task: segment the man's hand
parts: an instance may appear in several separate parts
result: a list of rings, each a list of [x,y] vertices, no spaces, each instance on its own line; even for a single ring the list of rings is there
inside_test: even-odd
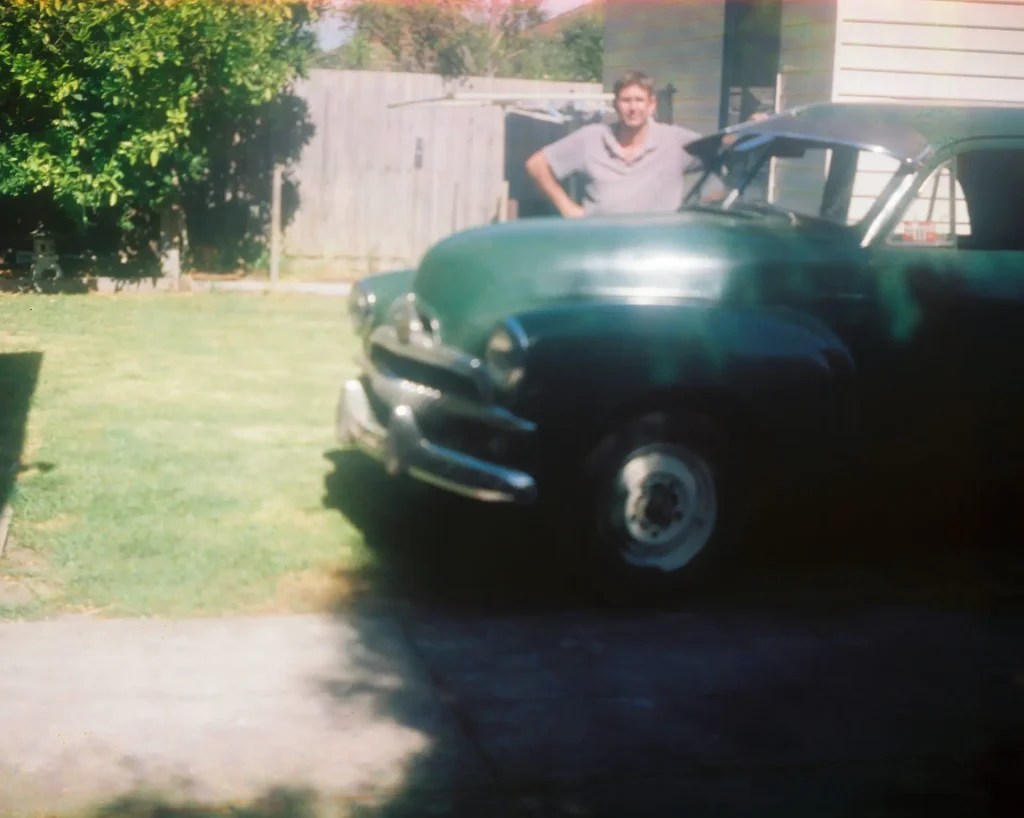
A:
[[[748,118],[747,122],[760,122],[769,119],[771,115],[764,112],[756,112]],[[731,146],[735,142],[737,138],[736,134],[726,134],[722,140],[722,145],[725,147]]]
[[[584,215],[583,208],[570,198],[554,176],[546,158],[542,151],[538,151],[526,161],[526,170],[538,187],[552,203],[564,218],[578,218]]]

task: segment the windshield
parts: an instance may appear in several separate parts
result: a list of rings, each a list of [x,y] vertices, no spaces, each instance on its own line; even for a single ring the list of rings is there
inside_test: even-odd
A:
[[[705,205],[725,210],[754,211],[783,218],[821,221],[839,226],[859,226],[884,200],[883,194],[908,170],[899,160],[884,154],[850,145],[754,134],[741,139],[704,164],[699,161],[688,171],[698,177],[686,200],[686,205]]]

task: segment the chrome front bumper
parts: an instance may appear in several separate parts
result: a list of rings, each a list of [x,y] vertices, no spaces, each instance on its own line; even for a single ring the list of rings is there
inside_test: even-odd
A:
[[[383,463],[388,473],[394,476],[405,474],[435,487],[483,502],[529,504],[537,499],[537,487],[532,475],[482,460],[430,442],[421,433],[415,414],[417,407],[443,399],[436,391],[371,371],[370,376],[374,390],[391,408],[389,421],[386,426],[379,422],[372,409],[367,391],[360,379],[349,380],[344,384],[338,404],[336,424],[338,440],[347,445],[354,444],[367,454]],[[497,424],[522,429],[530,424],[498,411],[486,413]],[[486,411],[458,401],[448,401],[455,412],[478,417]]]

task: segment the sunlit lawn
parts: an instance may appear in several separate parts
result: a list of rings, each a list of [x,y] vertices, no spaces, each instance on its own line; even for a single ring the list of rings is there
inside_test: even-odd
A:
[[[303,578],[367,560],[359,534],[339,513],[323,507],[324,477],[330,467],[323,454],[333,447],[333,411],[340,380],[351,367],[352,338],[344,321],[344,302],[336,297],[218,295],[0,297],[0,352],[37,351],[43,358],[28,423],[23,472],[15,489],[11,552],[0,564],[0,576],[33,588],[38,600],[18,613],[83,610],[109,615],[199,615],[302,608],[303,599],[284,599],[282,589],[302,589]]]

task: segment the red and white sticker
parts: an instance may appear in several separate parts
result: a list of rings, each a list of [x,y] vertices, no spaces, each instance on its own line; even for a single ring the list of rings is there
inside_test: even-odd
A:
[[[931,221],[903,221],[903,238],[904,242],[921,244],[938,244],[938,232],[935,222]]]

